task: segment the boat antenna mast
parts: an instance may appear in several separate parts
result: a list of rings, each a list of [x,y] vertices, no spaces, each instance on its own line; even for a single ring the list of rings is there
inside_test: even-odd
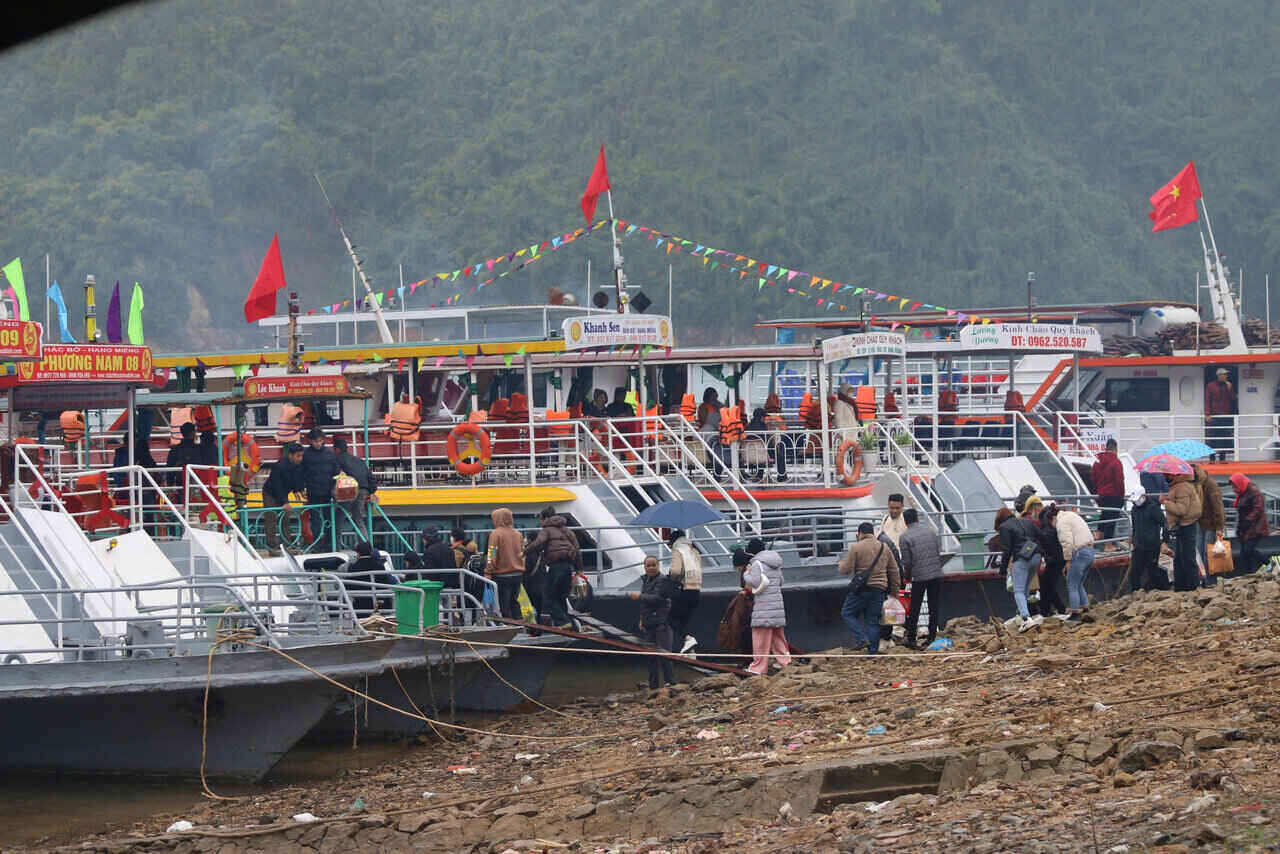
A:
[[[1244,353],[1248,351],[1236,304],[1224,266],[1214,238],[1211,222],[1202,196],[1199,200],[1205,226],[1208,231],[1208,242],[1206,242],[1204,229],[1200,231],[1210,304],[1213,312],[1213,320],[1225,328],[1228,334],[1228,352]]]
[[[617,224],[614,214],[612,202],[611,189],[606,189],[606,194],[609,210],[611,242],[612,248],[617,307],[618,313],[627,313],[629,306],[629,297],[627,293],[627,281],[623,266],[623,258],[620,247],[621,243],[618,235]]]
[[[368,301],[373,311],[381,342],[385,344],[390,344],[394,342],[393,337],[384,317],[379,303],[375,297],[368,278],[363,269],[362,263],[355,251],[355,246],[351,241],[345,230],[335,209],[325,191],[318,173],[313,173],[332,216],[339,229],[347,252],[364,287]]]

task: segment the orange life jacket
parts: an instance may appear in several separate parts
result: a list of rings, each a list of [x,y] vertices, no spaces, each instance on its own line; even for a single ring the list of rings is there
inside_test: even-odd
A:
[[[572,435],[573,429],[572,425],[568,423],[571,416],[570,410],[557,411],[548,409],[545,414],[546,421],[563,422],[549,425],[549,435],[554,436],[565,436]]]
[[[506,421],[509,408],[509,401],[505,398],[498,398],[492,403],[488,412],[490,417],[495,421],[499,420]]]
[[[958,393],[953,389],[945,389],[939,392],[938,403],[938,410],[941,412],[958,412]]]
[[[682,397],[679,409],[680,414],[687,422],[693,422],[696,417],[696,409],[695,399],[693,394],[685,393]]]
[[[737,407],[725,407],[721,409],[720,440],[722,444],[728,444],[739,441],[743,438],[745,430],[741,415]]]
[[[1005,411],[1025,411],[1025,405],[1021,393],[1016,390],[1011,390],[1006,393],[1004,404]]]
[[[805,428],[809,430],[818,430],[822,428],[821,419],[821,405],[813,400],[811,393],[807,392],[803,395],[799,411]]]
[[[69,444],[78,442],[85,437],[85,424],[82,412],[70,410],[60,413],[60,423],[63,434],[64,441]]]
[[[192,411],[192,413],[198,432],[212,432],[216,430],[216,421],[211,407],[207,405],[196,406]]]
[[[183,424],[193,421],[191,408],[174,408],[170,410],[170,444],[175,445],[179,444],[182,438],[181,433],[181,428]]]
[[[875,420],[876,414],[875,389],[870,385],[861,385],[855,390],[855,415],[860,422],[868,422]]]
[[[487,421],[488,413],[486,410],[475,410],[471,412],[466,420],[473,423],[483,423]]]
[[[303,408],[284,402],[275,437],[282,442],[297,442],[301,437],[305,415]]]
[[[896,415],[901,413],[896,402],[896,393],[892,391],[887,391],[884,396],[883,403],[883,410],[886,415],[892,414]]]
[[[529,412],[527,397],[523,392],[516,392],[511,395],[506,416],[507,423],[518,423],[522,424],[527,423]]]
[[[419,438],[419,429],[421,422],[421,399],[417,398],[411,403],[407,394],[401,396],[401,400],[393,404],[391,411],[383,419],[388,426],[387,433],[391,439],[398,442],[415,441]]]
[[[656,437],[658,433],[658,420],[661,416],[661,409],[660,405],[656,404],[645,411],[645,432],[652,437]]]

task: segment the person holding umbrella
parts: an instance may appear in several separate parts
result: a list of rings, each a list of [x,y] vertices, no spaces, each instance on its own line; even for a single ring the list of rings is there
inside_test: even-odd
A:
[[[1201,498],[1194,485],[1194,471],[1187,462],[1169,453],[1148,454],[1137,465],[1139,472],[1154,472],[1166,475],[1170,485],[1167,493],[1161,498],[1174,548],[1174,589],[1178,591],[1196,590],[1200,585],[1197,564],[1197,527],[1202,511]]]

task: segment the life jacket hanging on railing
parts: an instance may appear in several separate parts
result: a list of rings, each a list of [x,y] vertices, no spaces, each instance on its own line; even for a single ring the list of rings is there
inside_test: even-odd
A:
[[[687,393],[682,395],[679,411],[682,418],[691,424],[695,421],[697,409],[694,394]]]
[[[211,407],[207,405],[201,405],[196,407],[192,411],[192,416],[196,425],[197,431],[202,433],[215,431],[217,426],[213,411]]]
[[[170,425],[170,445],[179,445],[182,439],[181,428],[183,424],[193,421],[191,408],[172,408],[169,413]]]
[[[892,391],[886,391],[883,398],[883,411],[886,416],[895,415],[900,415],[901,412],[896,402],[896,393]]]
[[[388,437],[397,442],[417,441],[420,434],[422,397],[416,397],[411,403],[407,394],[403,394],[398,402],[394,403],[390,412],[385,416],[384,421],[388,426],[387,431]]]
[[[855,397],[855,415],[859,422],[865,424],[875,420],[877,412],[874,386],[868,385],[862,385],[856,388]]]
[[[728,445],[739,441],[743,438],[745,430],[740,411],[737,406],[723,407],[720,413],[721,417],[720,430],[720,441],[722,445]]]
[[[1004,408],[1006,412],[1016,411],[1021,412],[1025,412],[1025,406],[1022,394],[1016,390],[1011,390],[1006,393],[1004,404]]]
[[[61,412],[59,421],[63,434],[64,443],[75,444],[83,439],[86,433],[83,412],[76,410],[70,410]]]
[[[276,432],[276,438],[283,443],[299,441],[302,435],[305,413],[301,407],[288,403],[283,403],[281,413]]]
[[[250,433],[238,433],[240,449],[237,459],[237,433],[231,433],[225,438],[222,446],[224,465],[229,467],[238,464],[245,466],[250,473],[256,473],[261,468],[261,453],[258,445]]]
[[[101,528],[108,527],[129,528],[129,519],[114,510],[115,502],[109,491],[106,472],[91,473],[77,478],[75,488],[78,500],[79,510],[85,514],[76,520],[83,529],[91,533]],[[71,510],[69,501],[67,510]]]
[[[446,450],[449,461],[458,473],[464,476],[476,476],[489,465],[491,457],[491,445],[488,433],[475,422],[466,421],[455,425],[448,435],[446,442]]]
[[[505,419],[508,424],[514,425],[515,429],[510,430],[509,434],[512,445],[511,452],[525,453],[529,449],[525,443],[529,414],[529,408],[527,396],[521,392],[513,392],[510,397],[508,409],[505,415]]]

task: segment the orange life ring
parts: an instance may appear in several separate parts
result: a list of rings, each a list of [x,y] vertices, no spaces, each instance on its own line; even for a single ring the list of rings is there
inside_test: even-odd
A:
[[[465,421],[454,426],[447,436],[446,443],[446,450],[449,461],[458,473],[464,476],[474,476],[483,471],[490,463],[491,442],[488,433],[475,422]],[[460,440],[464,441],[460,450]]]
[[[861,448],[855,441],[846,440],[839,446],[836,456],[836,471],[845,485],[850,486],[855,485],[862,471],[863,463]],[[852,463],[846,473],[846,455],[852,451]]]
[[[259,447],[253,437],[246,433],[240,433],[241,452],[239,462],[246,465],[251,473],[256,473],[261,468],[261,456]],[[224,463],[229,466],[234,464],[236,456],[236,433],[231,433],[224,440],[222,448]]]

